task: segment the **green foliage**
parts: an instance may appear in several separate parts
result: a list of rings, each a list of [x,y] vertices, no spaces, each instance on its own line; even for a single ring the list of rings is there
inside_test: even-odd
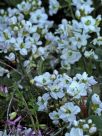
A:
[[[15,6],[23,0],[5,0],[6,3],[10,6]]]

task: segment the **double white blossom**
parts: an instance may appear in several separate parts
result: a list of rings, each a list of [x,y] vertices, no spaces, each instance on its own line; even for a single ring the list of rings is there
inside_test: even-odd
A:
[[[59,114],[59,118],[66,122],[71,122],[72,123],[75,119],[76,121],[76,116],[81,110],[79,106],[75,105],[71,102],[67,102],[69,103],[66,103],[62,106],[60,108],[58,112]]]

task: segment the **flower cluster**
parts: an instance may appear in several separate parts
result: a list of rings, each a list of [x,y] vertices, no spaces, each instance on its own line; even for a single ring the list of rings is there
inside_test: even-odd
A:
[[[43,94],[42,98],[40,95],[38,98],[37,104],[38,106],[38,110],[41,111],[45,111],[45,112],[49,111],[50,107],[50,105],[51,101],[55,101],[56,99],[56,103],[60,103],[61,105],[63,102],[63,105],[59,107],[57,105],[57,108],[53,111],[49,113],[49,117],[50,117],[54,124],[59,124],[60,119],[61,120],[64,122],[68,122],[72,124],[76,119],[77,115],[77,114],[81,112],[80,105],[79,103],[81,99],[85,96],[88,96],[92,92],[91,87],[91,86],[96,84],[97,83],[93,77],[88,77],[88,76],[85,71],[82,75],[80,74],[76,74],[76,76],[72,78],[67,75],[68,74],[62,73],[64,74],[59,74],[58,71],[55,70],[53,73],[54,74],[51,74],[47,72],[42,75],[38,76],[37,76],[33,79],[35,84],[40,87],[44,87],[44,89],[48,92],[44,94]],[[77,101],[77,102],[74,101],[78,100]]]
[[[44,36],[52,26],[53,25],[53,21],[48,21],[48,16],[45,12],[45,10],[42,6],[41,8],[41,1],[38,0],[38,1],[33,2],[29,0],[28,2],[23,1],[20,5],[19,3],[16,8],[12,9],[13,8],[8,8],[7,11],[1,10],[0,12],[2,16],[0,20],[0,45],[2,45],[0,48],[4,53],[10,52],[9,56],[7,57],[6,58],[11,61],[15,60],[15,54],[12,54],[13,51],[18,52],[21,54],[19,55],[25,56],[29,54],[27,53],[32,53],[33,55],[35,54],[42,55],[43,49],[44,51],[43,47],[39,47],[42,45],[41,36]]]
[[[75,136],[73,135],[82,136],[89,136],[95,133],[96,133],[97,129],[95,125],[95,123],[94,125],[91,119],[86,120],[88,121],[82,120],[74,121],[73,126],[71,129],[70,133],[66,133],[65,136]]]
[[[38,76],[37,76],[33,79],[37,86],[42,87],[44,87],[47,92],[48,93],[49,93],[51,98],[58,100],[58,99],[62,99],[63,97],[67,95],[68,97],[68,95],[73,99],[79,99],[83,96],[87,96],[91,91],[91,86],[96,84],[97,83],[93,77],[88,77],[87,73],[85,71],[82,75],[80,74],[76,74],[76,76],[72,78],[67,75],[66,73],[60,74],[57,73],[59,72],[55,70],[53,73],[54,74],[51,74],[47,72],[42,75]]]

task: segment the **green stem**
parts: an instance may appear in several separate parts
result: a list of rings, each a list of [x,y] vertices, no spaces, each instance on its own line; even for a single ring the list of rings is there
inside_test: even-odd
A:
[[[82,52],[81,52],[83,65],[84,66],[84,70],[88,73],[86,63],[85,58]]]
[[[67,0],[68,6],[69,8],[73,19],[75,19],[75,17],[73,11],[71,4],[69,0]]]
[[[3,63],[0,59],[0,63],[12,69],[17,73],[22,76],[22,74],[14,68],[13,67],[9,65],[4,62]]]
[[[35,123],[32,115],[30,111],[27,103],[23,95],[19,90],[17,86],[16,87],[17,91],[21,94],[24,104],[28,112],[28,114],[31,120],[33,128],[36,134],[37,131],[36,128],[36,123]]]
[[[51,136],[59,136],[60,133],[65,129],[67,125],[63,126],[65,127],[60,128],[60,130],[54,134],[51,134]]]
[[[30,111],[27,103],[23,95],[22,96],[23,100],[25,104],[25,106],[28,111],[28,113],[32,123],[34,131],[37,132],[35,123],[32,115]]]

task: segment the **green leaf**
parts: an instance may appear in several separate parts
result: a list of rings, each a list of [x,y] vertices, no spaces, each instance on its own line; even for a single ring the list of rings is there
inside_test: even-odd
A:
[[[97,48],[95,51],[95,52],[98,56],[100,60],[101,59],[102,61],[102,49],[101,48]]]
[[[88,111],[88,115],[92,114],[91,113],[91,99],[93,94],[94,93],[90,94],[87,100],[86,106],[87,106]]]
[[[18,81],[22,78],[21,77],[17,72],[13,71],[11,73],[12,80],[17,81]]]
[[[12,86],[13,81],[12,83],[12,81],[13,80],[6,77],[2,77],[1,79],[0,77],[0,83],[1,85]]]

